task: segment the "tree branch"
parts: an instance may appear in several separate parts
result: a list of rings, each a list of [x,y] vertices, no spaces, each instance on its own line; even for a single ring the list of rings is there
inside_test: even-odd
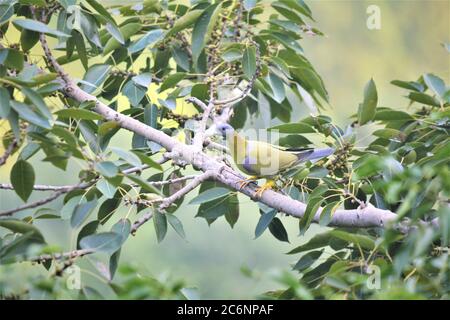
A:
[[[41,199],[37,201],[25,204],[12,209],[7,210],[0,212],[0,217],[9,216],[17,212],[28,209],[37,207],[43,205],[52,201],[56,199],[60,196],[71,191],[78,189],[84,189],[94,184],[98,180],[95,180],[88,183],[82,183],[70,186],[66,188],[62,188],[56,191],[52,194],[46,198]]]
[[[219,173],[215,176],[216,180],[238,191],[279,211],[298,218],[303,217],[306,208],[306,204],[286,196],[270,190],[265,191],[260,198],[256,197],[255,186],[249,185],[244,188],[240,189],[240,185],[244,177],[240,174],[191,145],[186,145],[160,131],[148,126],[141,122],[128,116],[117,112],[110,108],[95,97],[83,91],[67,77],[62,77],[66,84],[65,91],[67,95],[80,103],[87,101],[95,101],[94,111],[103,116],[106,120],[115,121],[123,128],[129,130],[161,145],[168,151],[170,151],[197,169],[205,172],[210,171]],[[345,210],[337,210],[332,217],[329,226],[369,228],[374,227],[386,227],[397,220],[397,215],[391,211],[379,209],[369,205],[365,209]],[[45,41],[41,41],[47,58],[58,72],[64,74],[63,70],[52,57]],[[315,213],[314,222],[318,222],[322,208]],[[222,104],[231,103],[228,101],[218,101]]]
[[[259,46],[255,41],[251,40],[249,41],[255,46],[256,50],[256,68],[255,72],[245,87],[241,92],[240,94],[234,97],[228,98],[230,99],[218,100],[214,100],[211,102],[215,105],[227,105],[232,103],[236,103],[243,99],[250,93],[259,74],[261,70],[261,59]]]
[[[74,190],[81,189],[85,189],[90,187],[96,183],[101,178],[97,178],[93,180],[88,182],[74,184],[76,185],[58,186],[36,185],[34,187],[35,190],[46,191],[56,191],[46,198],[31,203],[27,203],[18,207],[0,212],[0,217],[5,216],[9,216],[17,212],[37,207],[48,203],[56,199],[60,196]],[[149,165],[144,165],[140,167],[133,167],[122,171],[123,174],[129,174],[141,171],[150,167]],[[1,184],[0,189],[13,189],[12,185],[8,184]],[[169,159],[164,155],[158,163],[161,164],[165,162]]]
[[[3,155],[0,158],[0,166],[4,165],[11,154],[13,153],[14,149],[18,144],[17,140],[15,138],[8,146],[5,151]]]
[[[76,258],[81,257],[95,252],[95,250],[91,249],[79,249],[81,250],[76,250],[67,252],[51,254],[45,254],[34,257],[27,259],[27,261],[32,261],[41,263],[50,260],[75,259],[73,258]]]
[[[160,204],[158,210],[163,211],[169,207],[172,204],[193,190],[205,181],[213,178],[216,176],[216,172],[211,171],[207,171],[202,174],[195,177],[191,182],[181,189],[169,197],[159,200]],[[149,211],[149,212],[145,214],[135,221],[131,229],[131,233],[134,235],[139,227],[151,219],[153,215],[153,211]]]

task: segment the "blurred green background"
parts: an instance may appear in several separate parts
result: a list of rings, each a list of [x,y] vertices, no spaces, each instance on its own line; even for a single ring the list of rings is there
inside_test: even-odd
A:
[[[426,72],[433,72],[449,83],[450,71],[450,56],[440,43],[450,41],[450,1],[321,1],[307,1],[317,22],[315,26],[325,33],[327,37],[307,37],[301,42],[306,54],[323,78],[331,97],[331,105],[324,113],[334,116],[338,124],[348,124],[348,116],[354,113],[361,100],[365,83],[373,76],[378,88],[379,105],[394,108],[404,108],[408,104],[401,89],[389,84],[393,79],[414,80]],[[252,298],[266,290],[279,288],[272,275],[275,270],[289,269],[289,264],[294,263],[296,257],[284,255],[287,251],[304,242],[320,228],[312,227],[305,237],[298,238],[297,220],[284,216],[282,220],[289,233],[290,244],[280,242],[267,232],[254,241],[254,230],[259,217],[255,204],[241,196],[241,216],[233,229],[221,218],[209,227],[203,219],[195,218],[197,206],[187,205],[188,198],[177,213],[184,225],[188,240],[183,240],[171,229],[162,244],[157,244],[152,223],[147,223],[134,238],[130,238],[122,251],[121,261],[137,265],[143,273],[161,278],[168,276],[184,279],[188,286],[197,288],[200,298],[221,298],[225,299]],[[33,156],[33,162],[37,175],[36,182],[44,184],[68,184],[77,182],[78,163],[72,163],[66,173],[41,161],[42,153]],[[47,230],[46,238],[49,243],[56,243],[67,249],[73,248],[76,236],[65,223],[48,220],[39,222]],[[8,277],[18,287],[24,285],[31,271],[27,265],[22,265],[14,273],[0,267],[0,278]],[[381,30],[368,30],[366,26],[367,7],[374,4],[381,8]],[[1,190],[0,195],[0,210],[21,205],[21,200],[11,191]],[[99,264],[92,257],[84,261],[83,281],[100,281],[89,273]],[[127,132],[114,138],[112,144],[122,147],[129,144],[131,137]],[[0,168],[0,182],[8,182],[9,170],[15,158],[11,158],[7,165]],[[127,215],[128,208],[123,208],[111,219],[112,223]],[[243,266],[255,271],[255,277],[249,279],[240,270]],[[35,192],[29,201],[37,200],[44,194]],[[61,207],[62,198],[52,204],[54,208]],[[118,3],[118,1],[107,1],[104,3]]]

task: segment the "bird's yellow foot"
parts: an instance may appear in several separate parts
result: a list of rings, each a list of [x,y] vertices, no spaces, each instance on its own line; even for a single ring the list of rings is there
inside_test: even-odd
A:
[[[247,179],[239,181],[239,190],[243,189],[244,188],[251,183],[254,183],[257,178],[258,177],[252,176],[251,176]]]
[[[261,198],[264,191],[272,189],[276,184],[275,181],[272,180],[268,180],[264,185],[256,189],[256,196],[260,198]]]

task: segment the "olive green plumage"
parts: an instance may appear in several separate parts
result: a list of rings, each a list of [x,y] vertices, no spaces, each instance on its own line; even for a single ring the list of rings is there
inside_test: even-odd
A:
[[[334,149],[330,148],[316,149],[289,149],[267,143],[262,141],[248,140],[240,135],[228,124],[221,124],[217,126],[217,131],[225,137],[230,152],[237,167],[246,174],[257,177],[264,177],[268,178],[273,177],[303,162],[319,159],[327,156],[333,153]]]

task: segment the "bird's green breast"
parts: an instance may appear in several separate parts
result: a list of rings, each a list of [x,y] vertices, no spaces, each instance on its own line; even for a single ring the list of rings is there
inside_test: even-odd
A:
[[[290,152],[282,150],[268,143],[259,141],[251,141],[245,139],[236,133],[232,133],[234,134],[226,140],[234,161],[238,169],[249,175],[264,177],[274,176],[290,167],[296,163],[298,159],[296,155]]]

